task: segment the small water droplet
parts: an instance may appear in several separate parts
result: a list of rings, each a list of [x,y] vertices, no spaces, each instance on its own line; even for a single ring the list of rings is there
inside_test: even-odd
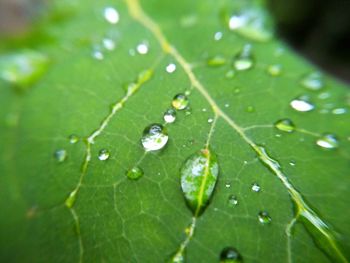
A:
[[[238,200],[236,196],[234,195],[230,195],[228,198],[228,202],[229,206],[234,207],[237,205],[238,205]]]
[[[186,108],[188,106],[189,102],[188,97],[184,94],[181,93],[176,95],[175,96],[172,101],[172,106],[177,110],[182,110]]]
[[[231,69],[232,70],[228,70],[225,74],[225,78],[227,79],[231,79],[234,78],[235,74],[235,71]]]
[[[207,121],[208,123],[212,123],[214,121],[213,118],[209,118]]]
[[[248,106],[246,110],[247,112],[251,113],[255,111],[255,108],[252,106]]]
[[[261,188],[257,183],[253,183],[251,187],[251,190],[255,192],[260,192]]]
[[[223,35],[223,33],[219,31],[217,32],[215,32],[214,36],[214,40],[218,41],[222,39]]]
[[[225,185],[226,188],[230,188],[231,187],[231,183],[230,182],[226,182]]]
[[[167,143],[168,141],[168,134],[166,128],[162,126],[164,125],[154,123],[148,126],[144,129],[142,139],[141,137],[141,142],[143,146],[146,151],[154,151],[162,149]]]
[[[319,94],[318,97],[318,98],[323,100],[328,98],[332,96],[331,95],[329,92],[323,92]]]
[[[136,166],[132,168],[127,171],[126,174],[129,179],[136,180],[142,177],[144,174],[143,169],[138,166]]]
[[[104,17],[109,23],[113,24],[117,24],[119,21],[120,17],[118,12],[115,8],[111,7],[106,7],[104,10]]]
[[[57,161],[57,162],[61,163],[65,161],[67,158],[67,154],[66,150],[62,149],[58,149],[60,150],[55,151],[54,156]]]
[[[258,219],[261,224],[267,224],[271,223],[271,218],[268,213],[269,212],[263,211],[261,212],[259,212],[258,217]]]
[[[106,149],[102,149],[99,151],[98,158],[99,160],[104,161],[108,159],[109,159],[110,155],[110,152]]]
[[[70,138],[68,138],[70,143],[73,144],[77,143],[79,141],[79,137],[77,135],[73,134],[68,137]]]
[[[235,88],[234,91],[235,94],[239,94],[240,93],[240,89],[239,88]]]
[[[228,108],[230,106],[229,103],[227,103],[223,106],[226,108]]]
[[[243,259],[241,255],[238,251],[238,250],[232,247],[227,247],[223,249],[220,254],[220,263],[238,263],[243,262]]]
[[[214,67],[219,66],[221,66],[225,64],[226,62],[226,58],[224,56],[220,55],[215,55],[217,56],[212,57],[207,60],[207,65],[210,66]]]
[[[104,48],[110,51],[113,51],[115,48],[115,42],[113,40],[108,38],[104,38],[102,41]]]
[[[166,70],[168,73],[172,73],[175,72],[176,68],[176,64],[172,63],[171,63],[166,66]]]
[[[242,36],[250,39],[256,41],[263,41],[261,42],[267,41],[272,38],[273,32],[273,26],[269,16],[264,9],[260,8],[250,8],[248,9],[242,9],[237,13],[231,16],[229,20],[229,29],[237,33]]]
[[[282,70],[282,66],[278,64],[276,64],[268,66],[267,71],[271,76],[279,76],[281,74]]]
[[[289,119],[280,119],[282,120],[278,120],[274,125],[278,130],[290,133],[294,131],[295,130],[295,126],[293,122]]]
[[[148,53],[149,49],[149,47],[147,43],[145,42],[138,44],[136,48],[137,52],[142,55],[144,55]]]
[[[314,110],[315,106],[310,102],[308,97],[306,96],[300,96],[294,99],[290,102],[290,106],[295,110],[301,112],[308,112]]]
[[[104,55],[102,51],[101,52],[100,48],[96,47],[94,47],[92,53],[92,57],[98,60],[102,60],[104,59]]]
[[[316,144],[321,147],[327,149],[334,149],[338,148],[339,144],[339,142],[337,138],[334,134],[323,134],[316,142]]]
[[[176,119],[176,111],[174,109],[170,108],[171,109],[166,110],[163,116],[165,122],[168,123],[173,123]]]
[[[236,70],[242,71],[247,70],[253,67],[254,63],[254,60],[252,54],[252,50],[251,52],[252,47],[250,44],[246,44],[240,52],[235,56],[233,61],[233,65]]]
[[[295,166],[296,164],[297,163],[293,160],[288,163],[292,166]]]
[[[347,110],[346,108],[336,108],[332,110],[332,113],[336,115],[339,115],[344,114],[348,111]]]
[[[300,82],[303,87],[310,90],[314,90],[314,91],[322,89],[324,86],[324,82],[322,74],[319,72],[312,72],[302,77]]]

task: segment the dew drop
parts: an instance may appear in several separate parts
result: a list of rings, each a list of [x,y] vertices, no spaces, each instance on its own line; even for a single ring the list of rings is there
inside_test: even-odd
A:
[[[230,182],[226,182],[225,185],[226,188],[230,188],[231,187],[231,183]]]
[[[311,111],[316,107],[308,100],[310,99],[306,96],[301,96],[294,99],[290,102],[290,106],[295,110],[301,112],[307,112]]]
[[[176,111],[174,109],[170,108],[171,109],[166,110],[163,116],[164,121],[167,123],[173,123],[176,119]]]
[[[171,63],[166,66],[166,70],[168,73],[172,73],[175,72],[176,68],[176,65],[173,63]]]
[[[211,123],[215,120],[212,118],[208,118],[207,122],[210,123]]]
[[[228,79],[233,79],[235,75],[235,71],[233,70],[228,70],[225,74],[225,78]]]
[[[280,119],[282,120],[278,120],[274,125],[278,130],[286,132],[291,133],[295,130],[295,126],[293,122],[289,119]]]
[[[338,148],[339,144],[339,142],[337,138],[334,134],[323,134],[316,142],[316,144],[321,147],[327,149],[334,149]]]
[[[251,190],[255,192],[260,192],[261,188],[260,185],[256,184],[258,183],[253,183],[251,187]]]
[[[57,161],[57,162],[61,163],[65,161],[67,158],[67,154],[66,150],[62,149],[60,149],[56,151],[55,150],[54,157]]]
[[[113,40],[108,38],[104,38],[102,41],[104,48],[110,51],[113,51],[115,48],[115,42]]]
[[[233,61],[233,65],[236,70],[241,71],[247,70],[253,67],[254,63],[254,61],[253,57],[251,53],[252,46],[250,44],[246,44],[240,52],[235,56]]]
[[[303,76],[300,81],[300,84],[305,88],[310,90],[314,90],[314,91],[322,89],[324,86],[324,82],[322,74],[319,72],[313,72]]]
[[[103,161],[108,160],[110,156],[110,152],[106,149],[102,149],[99,151],[98,158],[99,160]]]
[[[223,35],[223,33],[219,31],[217,32],[215,32],[214,36],[214,40],[218,41],[222,39]]]
[[[344,108],[336,108],[332,110],[332,113],[336,115],[339,115],[344,114],[348,111]]]
[[[246,109],[247,112],[251,113],[255,111],[255,108],[252,106],[248,106]]]
[[[234,207],[237,205],[238,205],[238,200],[236,196],[234,195],[230,195],[228,198],[228,202],[229,206]]]
[[[155,123],[148,126],[144,129],[142,139],[141,137],[141,142],[143,146],[146,151],[154,151],[162,149],[167,143],[168,141],[168,136],[166,128],[163,125]]]
[[[149,49],[148,44],[144,42],[139,44],[138,44],[136,48],[137,52],[142,55],[144,55],[148,53]]]
[[[68,137],[70,138],[68,138],[70,143],[73,144],[77,143],[79,141],[79,137],[77,135],[73,134]]]
[[[269,212],[263,211],[261,212],[259,212],[258,217],[258,219],[261,224],[269,224],[271,222],[271,218],[268,213]]]
[[[223,106],[226,108],[228,108],[230,106],[229,103],[227,103]]]
[[[215,67],[224,65],[226,62],[226,58],[224,56],[220,55],[217,55],[212,57],[207,60],[207,65],[210,66]]]
[[[227,247],[223,249],[220,254],[220,263],[228,263],[243,262],[243,259],[241,255],[238,251],[238,250],[232,247]]]
[[[109,23],[113,24],[117,24],[119,21],[119,19],[120,17],[118,12],[115,8],[111,7],[106,7],[104,10],[104,17]]]
[[[237,33],[242,36],[255,41],[263,41],[261,42],[267,41],[272,38],[273,32],[273,26],[268,14],[263,9],[257,8],[251,8],[247,9],[243,9],[239,12],[233,15],[229,19],[229,29]]]
[[[184,94],[181,93],[176,95],[175,96],[172,101],[172,106],[177,110],[182,110],[186,108],[188,106],[189,102],[188,97]]]
[[[126,175],[129,179],[136,180],[142,177],[144,174],[143,169],[138,166],[136,166],[132,168],[126,172]]]
[[[92,52],[92,57],[98,60],[102,60],[104,59],[104,55],[103,53],[99,48],[95,47]]]
[[[275,77],[280,75],[282,71],[282,66],[278,64],[276,64],[268,66],[267,71],[270,75]]]
[[[295,166],[296,164],[297,163],[293,160],[288,163],[292,166]]]

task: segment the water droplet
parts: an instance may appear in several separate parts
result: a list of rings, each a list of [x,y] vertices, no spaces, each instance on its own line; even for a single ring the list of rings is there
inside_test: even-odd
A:
[[[207,122],[210,123],[212,123],[214,121],[213,118],[208,118]]]
[[[255,192],[260,192],[261,188],[257,183],[253,183],[251,187],[251,190]]]
[[[260,8],[251,8],[247,9],[243,9],[239,12],[230,17],[229,22],[229,29],[237,33],[242,36],[255,41],[267,41],[272,38],[273,32],[273,25],[267,13],[264,9]]]
[[[132,168],[126,172],[127,177],[133,180],[136,180],[142,177],[144,174],[143,170],[140,167],[136,166]]]
[[[324,82],[322,74],[319,72],[312,72],[302,77],[300,82],[303,87],[310,90],[314,90],[314,91],[322,89],[324,86]]]
[[[189,104],[189,100],[188,100],[187,96],[181,93],[176,95],[175,96],[172,101],[172,106],[177,110],[181,110],[185,109],[188,105]]]
[[[221,251],[220,258],[220,263],[235,263],[243,262],[243,258],[242,257],[238,251],[238,250],[232,247],[226,247]]]
[[[235,74],[235,71],[233,70],[228,70],[225,75],[225,76],[226,79],[230,79],[234,78]]]
[[[219,31],[217,32],[215,32],[214,36],[214,40],[218,41],[222,39],[223,35],[223,33]]]
[[[168,136],[166,128],[162,126],[164,125],[154,123],[148,126],[144,129],[142,139],[141,137],[141,142],[143,146],[146,151],[154,151],[162,149],[167,143],[168,141]]]
[[[70,143],[73,144],[77,143],[79,141],[79,137],[77,135],[73,134],[68,137],[70,138],[68,138]]]
[[[230,106],[229,103],[227,103],[223,106],[226,108],[228,108]]]
[[[169,263],[185,263],[185,261],[184,252],[180,253],[182,252],[180,252],[176,253],[170,260]]]
[[[296,164],[297,163],[293,160],[288,163],[292,166],[295,166]]]
[[[331,94],[328,92],[323,92],[319,94],[318,97],[318,98],[323,100],[331,97]]]
[[[102,149],[99,151],[98,158],[99,160],[104,161],[108,159],[109,159],[110,155],[110,152],[106,149]]]
[[[332,113],[336,115],[339,115],[344,114],[348,111],[347,110],[346,108],[336,108],[332,110]]]
[[[166,111],[163,116],[165,122],[168,123],[173,123],[176,119],[176,111],[173,109],[171,108],[167,110]]]
[[[255,108],[252,106],[248,106],[246,110],[247,112],[251,113],[255,111]]]
[[[221,66],[225,64],[226,62],[226,58],[224,56],[220,55],[215,55],[217,56],[212,57],[207,60],[207,65],[210,66],[216,67],[217,66]]]
[[[238,203],[238,200],[236,196],[234,195],[230,195],[228,198],[228,203],[231,207],[235,207]]]
[[[306,96],[301,96],[299,97],[294,99],[290,102],[290,106],[295,110],[301,112],[307,112],[311,111],[316,107],[308,100],[310,99]]]
[[[240,52],[235,56],[233,61],[233,65],[236,70],[242,71],[247,70],[253,67],[254,63],[254,60],[251,53],[252,46],[250,44],[246,44]]]
[[[105,37],[102,41],[103,45],[105,48],[106,49],[110,51],[113,51],[115,48],[115,43],[112,39],[106,38]]]
[[[259,222],[262,224],[269,224],[271,222],[271,218],[267,212],[265,211],[261,211],[263,212],[259,212],[258,217]]]
[[[181,169],[181,187],[186,200],[189,207],[193,213],[197,217],[202,213],[206,207],[213,193],[216,184],[219,171],[218,161],[217,163],[216,155],[208,149],[204,149],[188,157]]]
[[[139,44],[138,44],[136,48],[137,52],[140,54],[144,55],[148,53],[149,49],[148,44],[144,42]]]
[[[282,70],[282,66],[278,64],[276,64],[268,66],[267,71],[271,76],[279,76],[281,74]]]
[[[171,63],[166,66],[166,70],[168,73],[172,73],[175,72],[176,68],[176,65],[173,63]]]
[[[293,122],[289,119],[280,119],[282,120],[278,120],[274,125],[278,130],[290,133],[294,131],[295,130],[295,126]]]
[[[22,50],[15,53],[8,54],[0,56],[0,79],[1,79],[19,88],[25,89],[26,88],[37,81],[47,70],[49,62],[48,57],[36,51],[32,50]]]
[[[58,149],[60,150],[55,151],[54,156],[57,161],[57,162],[61,163],[65,161],[67,158],[67,154],[66,150],[62,149]]]
[[[339,142],[337,138],[334,134],[325,134],[321,136],[316,142],[317,145],[323,148],[329,149],[333,149],[338,148],[339,144]]]
[[[117,24],[119,22],[119,18],[120,18],[118,11],[115,8],[111,7],[106,7],[104,10],[104,17],[109,23],[113,24]]]
[[[231,183],[230,182],[226,182],[225,185],[226,188],[230,188],[231,187]]]
[[[239,94],[240,93],[240,89],[239,88],[235,88],[234,91],[235,94]]]
[[[104,55],[102,51],[101,52],[100,48],[96,47],[94,47],[92,53],[92,57],[98,60],[102,60],[104,59]]]

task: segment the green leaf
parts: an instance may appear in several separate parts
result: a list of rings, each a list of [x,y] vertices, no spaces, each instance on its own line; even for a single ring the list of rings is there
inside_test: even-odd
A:
[[[259,1],[143,1],[131,0],[112,2],[78,0],[67,9],[62,1],[51,8],[58,19],[40,27],[39,39],[28,38],[13,48],[11,42],[2,41],[0,61],[0,124],[0,141],[1,207],[0,232],[1,262],[229,262],[233,260],[248,262],[348,262],[350,257],[350,212],[348,208],[350,144],[349,114],[350,98],[349,88],[306,62],[274,35],[271,20]],[[181,178],[194,178],[189,168],[196,159],[208,162],[211,172],[201,171],[200,181],[194,184],[196,194],[181,189]],[[22,56],[28,52],[41,62],[32,64],[35,70],[27,71],[14,59]],[[4,72],[13,72],[18,75],[17,82],[4,78]],[[60,15],[55,6],[62,10],[69,10],[69,16]],[[210,193],[200,194],[200,189],[211,189]],[[16,92],[24,87],[27,92]]]

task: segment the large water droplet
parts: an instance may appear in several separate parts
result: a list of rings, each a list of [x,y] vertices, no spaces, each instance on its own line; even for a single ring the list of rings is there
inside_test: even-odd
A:
[[[295,110],[301,112],[307,112],[312,111],[315,107],[309,100],[308,96],[301,96],[294,99],[290,102],[290,106]]]
[[[323,148],[329,149],[333,149],[338,148],[339,144],[339,142],[337,138],[334,134],[325,134],[321,136],[316,142],[317,145]]]
[[[171,108],[167,110],[166,111],[163,116],[165,122],[168,123],[173,123],[176,119],[176,111],[173,109]]]
[[[324,82],[322,74],[319,72],[312,72],[302,77],[300,82],[303,87],[310,90],[314,90],[314,91],[322,89],[324,86]]]
[[[220,263],[234,263],[243,262],[243,258],[242,257],[238,251],[238,250],[232,247],[226,247],[221,251],[220,258]]]
[[[275,126],[278,130],[290,133],[294,131],[295,130],[295,126],[293,122],[289,119],[282,119],[280,120],[279,120],[274,124]]]
[[[36,51],[32,50],[23,50],[18,52],[0,56],[0,78],[9,83],[23,89],[36,82],[47,70],[49,61],[48,57]]]
[[[119,19],[120,17],[118,12],[115,8],[111,7],[106,7],[104,10],[103,15],[104,13],[104,17],[109,23],[113,24],[117,24],[119,21]]]
[[[268,213],[269,212],[264,211],[260,211],[262,212],[259,212],[258,217],[258,219],[261,224],[269,224],[271,222],[271,218]]]
[[[247,70],[253,67],[254,63],[254,60],[252,54],[252,50],[251,52],[252,47],[250,44],[246,44],[240,52],[235,56],[233,61],[233,65],[236,70],[242,71]]]
[[[162,126],[164,125],[154,123],[148,126],[144,129],[142,139],[141,137],[141,142],[143,146],[146,151],[154,151],[162,149],[166,144],[168,141],[168,134],[166,128]]]
[[[251,187],[251,190],[255,192],[260,192],[261,188],[259,184],[255,183],[253,183]]]
[[[267,41],[272,37],[273,33],[273,26],[269,16],[264,9],[256,8],[251,8],[249,9],[241,9],[241,11],[231,16],[229,20],[229,28],[233,31],[237,33],[242,36],[255,41]]]
[[[99,160],[104,161],[108,159],[109,159],[110,155],[110,152],[106,149],[102,149],[99,151],[98,158]]]
[[[172,101],[172,106],[177,110],[182,110],[186,108],[188,106],[189,102],[188,97],[184,94],[181,93],[176,95],[175,96]]]
[[[181,187],[186,199],[187,203],[195,216],[199,216],[203,212],[207,205],[213,193],[216,184],[219,171],[219,168],[217,160],[216,155],[208,149],[204,149],[196,153],[191,156],[186,160],[181,169]]]
[[[136,180],[142,177],[144,174],[143,169],[138,166],[136,166],[130,169],[126,172],[127,177],[133,180]]]
[[[77,143],[79,141],[79,137],[77,135],[73,134],[68,137],[70,138],[68,138],[70,143],[73,144]]]
[[[237,205],[238,205],[238,200],[236,196],[234,195],[230,195],[228,198],[228,202],[229,206],[234,207]]]
[[[58,149],[60,150],[55,151],[54,156],[57,161],[57,162],[61,163],[65,161],[67,158],[67,154],[66,150],[62,149]]]

